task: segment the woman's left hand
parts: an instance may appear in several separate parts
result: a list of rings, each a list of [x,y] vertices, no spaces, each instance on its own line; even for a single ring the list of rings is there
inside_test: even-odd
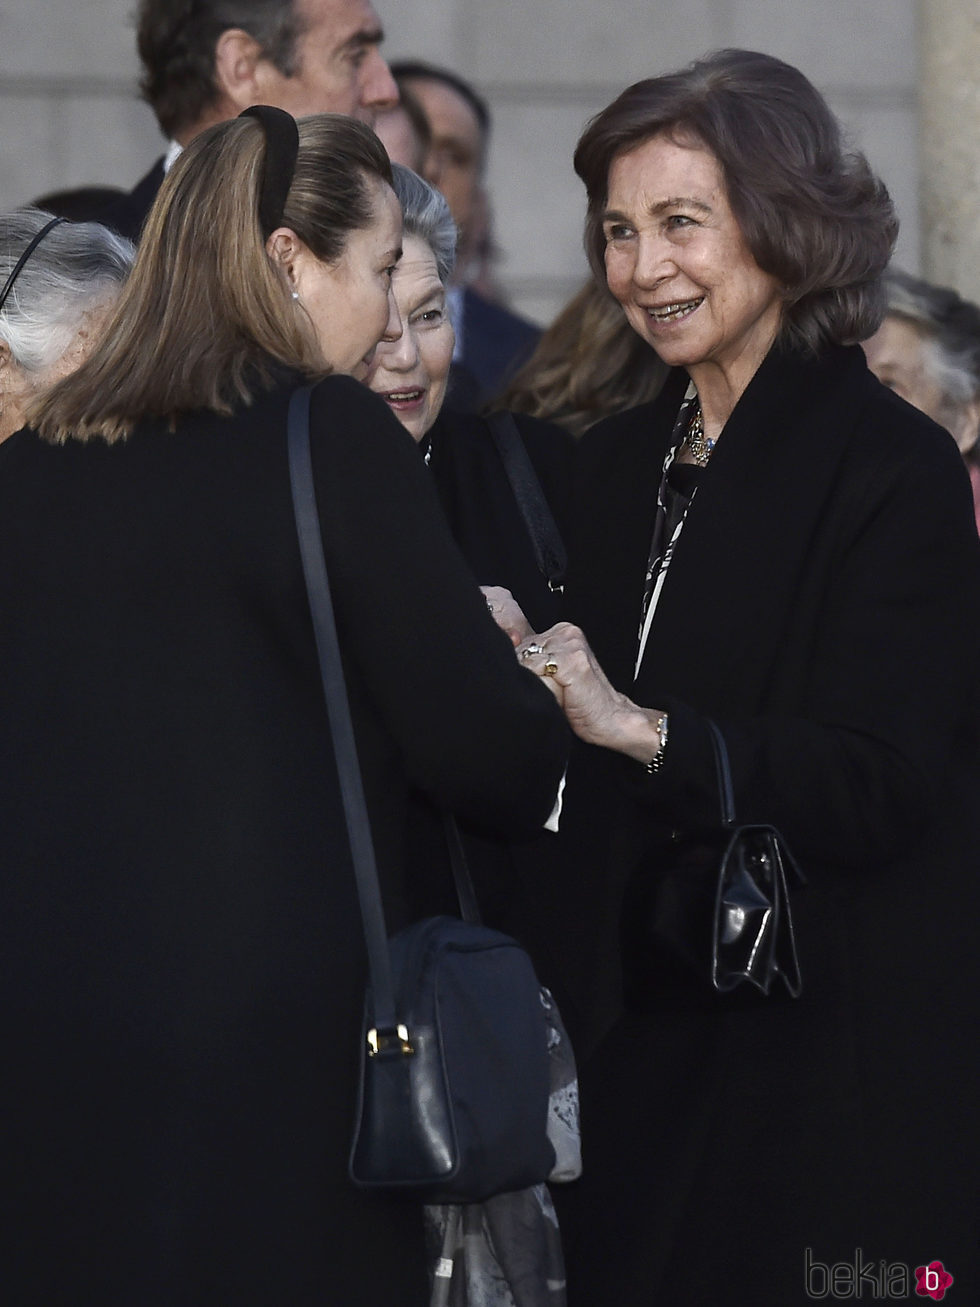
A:
[[[524,665],[545,679],[561,703],[572,730],[586,742],[618,751],[646,764],[654,757],[660,745],[660,736],[656,725],[661,713],[640,707],[612,686],[599,665],[583,632],[576,626],[563,622],[518,644],[518,655]]]

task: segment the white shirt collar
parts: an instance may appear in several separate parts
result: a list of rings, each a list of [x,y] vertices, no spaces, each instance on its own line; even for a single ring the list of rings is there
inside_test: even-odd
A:
[[[176,160],[182,152],[183,147],[175,140],[170,142],[163,161],[163,171],[166,176]]]

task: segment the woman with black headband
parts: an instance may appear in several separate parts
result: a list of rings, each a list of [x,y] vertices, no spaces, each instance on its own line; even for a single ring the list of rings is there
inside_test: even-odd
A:
[[[292,513],[286,445],[287,401],[299,381],[315,379],[310,424],[319,515],[390,927],[401,925],[403,799],[410,779],[441,805],[494,832],[535,831],[548,816],[565,759],[565,727],[548,691],[517,664],[440,518],[426,469],[399,421],[358,381],[380,338],[402,330],[389,288],[402,234],[385,151],[362,124],[327,115],[294,121],[270,109],[204,132],[175,164],[148,219],[132,276],[97,350],[30,413],[33,424],[0,446],[0,714],[5,772],[0,789],[0,846],[5,1088],[15,1139],[4,1148],[5,1191],[17,1200],[4,1221],[3,1295],[18,1304],[179,1307],[422,1304],[427,1296],[419,1207],[364,1197],[347,1179],[365,971],[354,883]]]
[[[25,407],[45,388],[74,369],[92,348],[132,264],[133,248],[129,242],[96,223],[71,223],[38,209],[22,209],[0,217],[0,442],[23,425]]]

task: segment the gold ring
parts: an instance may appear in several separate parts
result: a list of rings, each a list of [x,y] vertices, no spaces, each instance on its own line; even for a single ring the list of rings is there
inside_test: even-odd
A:
[[[552,658],[551,658],[544,664],[543,671],[543,675],[549,677],[553,677],[557,675],[558,669],[558,663]]]

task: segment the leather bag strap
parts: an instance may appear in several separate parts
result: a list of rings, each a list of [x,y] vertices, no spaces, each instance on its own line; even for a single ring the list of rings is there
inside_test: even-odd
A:
[[[445,813],[444,822],[452,872],[462,919],[468,923],[479,924],[482,919],[460,832],[455,817],[450,813]]]
[[[727,830],[735,826],[736,816],[733,785],[726,742],[714,720],[705,719],[711,738],[715,760],[719,794],[721,822]]]
[[[508,412],[496,412],[488,417],[488,424],[534,548],[537,565],[552,591],[560,591],[563,585],[567,561],[566,551],[556,523],[513,416]]]
[[[291,489],[299,544],[349,839],[369,964],[376,1027],[380,1030],[394,1030],[396,1019],[391,966],[384,915],[372,840],[322,544],[313,479],[309,429],[311,385],[296,389],[289,403],[287,430]]]
[[[312,469],[309,421],[312,386],[303,386],[292,394],[286,419],[291,490],[303,570],[353,862],[368,959],[374,1005],[374,1019],[378,1030],[394,1030],[396,1022],[394,994],[385,920],[376,863],[323,550]],[[475,893],[454,817],[447,815],[446,822],[455,887],[464,921],[480,921]]]

